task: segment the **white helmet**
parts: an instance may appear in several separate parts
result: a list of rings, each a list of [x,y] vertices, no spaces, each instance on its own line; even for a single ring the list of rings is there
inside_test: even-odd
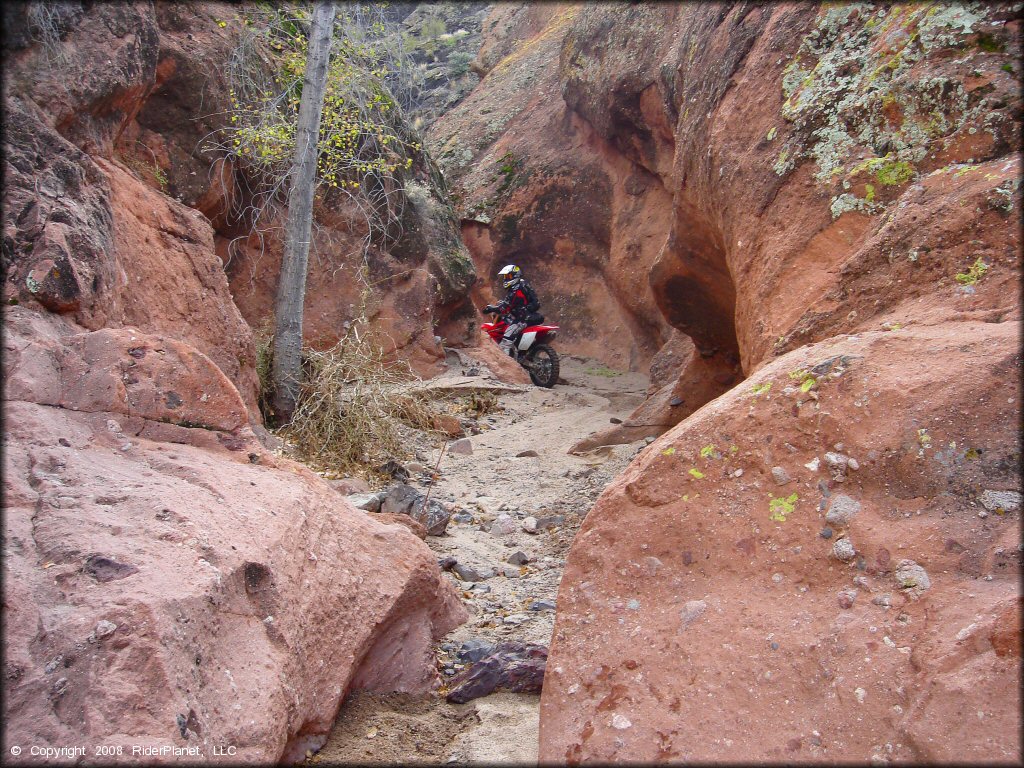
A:
[[[499,277],[502,279],[503,287],[507,289],[511,288],[521,277],[521,270],[517,265],[509,264],[501,269],[498,273]]]

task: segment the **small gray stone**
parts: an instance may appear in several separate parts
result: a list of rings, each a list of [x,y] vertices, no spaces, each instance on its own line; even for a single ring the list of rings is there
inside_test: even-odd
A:
[[[792,480],[784,468],[780,466],[776,466],[771,469],[771,473],[776,484],[779,485],[784,485],[792,481]]]
[[[843,494],[836,494],[831,500],[829,508],[825,518],[827,523],[836,527],[848,527],[850,520],[861,510],[861,504],[850,496]]]
[[[829,467],[835,469],[847,467],[849,461],[848,457],[841,453],[833,452],[826,452],[824,456],[824,460]]]
[[[362,493],[349,495],[345,498],[348,502],[358,509],[369,512],[376,513],[381,510],[382,498],[381,494],[377,493]]]
[[[482,594],[490,593],[492,588],[488,585],[481,583],[474,583],[470,588],[471,591],[476,592]]]
[[[856,551],[853,544],[848,537],[841,537],[833,544],[832,553],[834,557],[841,561],[846,562],[852,561],[856,556]]]
[[[640,602],[635,599],[630,599],[627,603],[626,608],[630,610],[640,610]]]
[[[690,624],[697,619],[706,611],[707,605],[705,601],[701,600],[691,600],[685,604],[681,612],[682,627],[685,628]]]
[[[521,551],[517,551],[507,558],[507,562],[513,565],[521,566],[531,562],[531,560],[528,555]]]
[[[521,525],[522,529],[528,533],[533,534],[538,533],[538,523],[537,518],[530,516],[523,520]]]
[[[979,500],[988,512],[1007,512],[1014,511],[1020,507],[1022,499],[1021,494],[1015,491],[985,490],[981,495]]]
[[[469,438],[462,438],[452,442],[449,446],[449,453],[464,455],[473,455],[473,447]]]
[[[528,607],[528,610],[533,611],[553,611],[556,609],[556,605],[553,601],[545,600],[533,600]]]
[[[456,657],[462,661],[467,662],[475,662],[479,661],[492,653],[495,647],[495,644],[486,640],[473,638],[463,642],[456,653]]]
[[[523,614],[513,614],[504,617],[502,621],[505,624],[517,626],[526,622],[531,618],[527,615]]]
[[[904,559],[898,563],[894,574],[897,584],[904,589],[914,589],[922,591],[926,590],[930,588],[930,579],[924,568],[912,560]]]
[[[860,467],[859,462],[852,457],[848,459],[848,468],[854,471],[858,471]]]
[[[841,608],[848,609],[852,607],[858,594],[856,589],[850,589],[840,591],[837,595],[838,602]]]
[[[119,626],[107,620],[102,620],[96,624],[94,631],[95,636],[98,640],[104,638],[114,633]]]
[[[379,511],[389,514],[410,514],[414,505],[423,495],[415,488],[402,482],[391,487],[384,493],[380,504]]]
[[[490,525],[489,531],[492,535],[499,536],[507,535],[513,533],[517,528],[516,520],[506,513],[498,514],[496,519]]]
[[[827,540],[832,538],[834,532],[831,528],[826,526],[819,532],[819,536]]]
[[[473,521],[473,517],[470,513],[466,512],[458,512],[453,515],[451,519],[457,523],[469,523]]]
[[[526,450],[520,452],[516,454],[516,458],[540,457],[539,456],[538,452],[534,450]]]
[[[469,582],[477,582],[485,580],[488,577],[470,566],[460,563],[456,563],[451,569],[461,580]]]
[[[891,605],[891,596],[887,594],[883,594],[872,598],[871,602],[876,605],[885,608],[889,608]]]
[[[564,515],[548,515],[537,518],[537,528],[542,530],[560,526],[564,524],[565,519]]]

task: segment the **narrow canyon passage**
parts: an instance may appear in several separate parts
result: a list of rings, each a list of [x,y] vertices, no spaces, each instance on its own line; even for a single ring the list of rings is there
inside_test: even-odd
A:
[[[567,382],[547,391],[536,387],[499,394],[498,409],[480,421],[491,428],[471,437],[472,455],[445,454],[440,463],[441,478],[432,492],[433,498],[454,500],[473,517],[469,520],[452,519],[446,536],[426,538],[438,559],[453,558],[460,564],[445,575],[460,589],[470,620],[441,640],[437,650],[442,679],[448,680],[466,665],[465,649],[515,641],[548,646],[552,631],[555,606],[564,560],[578,527],[600,492],[645,445],[646,441],[605,447],[577,456],[567,452],[574,443],[609,424],[610,419],[624,419],[641,400],[649,382],[641,373],[620,373],[586,358],[562,357],[562,378]],[[531,762],[537,759],[539,695],[500,691],[462,704],[448,704],[442,694],[428,697],[350,692],[325,747],[309,762],[408,764],[412,762]],[[525,554],[529,561],[520,567],[509,562],[517,552]],[[422,455],[431,468],[437,460],[438,450]],[[530,516],[539,522],[537,533],[526,532]]]

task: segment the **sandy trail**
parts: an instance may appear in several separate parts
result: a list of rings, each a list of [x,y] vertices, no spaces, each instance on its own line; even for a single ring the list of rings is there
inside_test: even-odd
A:
[[[478,639],[490,642],[519,641],[548,645],[553,629],[554,611],[528,609],[535,600],[555,601],[566,552],[587,511],[606,484],[626,466],[644,443],[606,448],[581,457],[566,453],[577,440],[608,426],[610,417],[624,418],[642,401],[648,382],[643,374],[614,372],[593,361],[568,356],[562,358],[562,383],[550,390],[533,387],[499,395],[499,409],[480,418],[481,434],[471,436],[472,455],[444,454],[440,465],[441,477],[431,492],[432,498],[454,502],[474,520],[450,523],[446,537],[427,537],[427,544],[441,557],[450,556],[479,571],[494,570],[499,574],[473,585],[446,573],[462,591],[471,619],[440,641],[437,662],[446,679],[462,668],[454,653],[465,640]],[[441,693],[428,697],[352,692],[343,705],[328,743],[309,762],[354,764],[537,763],[539,696],[500,692],[460,705],[448,704]],[[519,522],[529,516],[562,515],[564,523],[532,535],[523,530]],[[500,537],[485,530],[503,512],[516,520],[516,531]],[[518,550],[527,554],[531,561],[520,569],[510,565],[507,558]],[[440,451],[421,451],[420,463],[433,468]],[[444,378],[465,378],[457,365]],[[516,457],[530,450],[538,455]]]

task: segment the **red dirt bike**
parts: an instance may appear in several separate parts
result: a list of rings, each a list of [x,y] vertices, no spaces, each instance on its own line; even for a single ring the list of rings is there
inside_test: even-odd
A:
[[[528,372],[535,385],[549,389],[557,382],[559,375],[559,356],[547,343],[555,338],[558,326],[537,324],[527,326],[521,334],[510,355]],[[507,318],[495,316],[494,322],[482,324],[482,328],[496,343],[500,342],[508,325]]]

